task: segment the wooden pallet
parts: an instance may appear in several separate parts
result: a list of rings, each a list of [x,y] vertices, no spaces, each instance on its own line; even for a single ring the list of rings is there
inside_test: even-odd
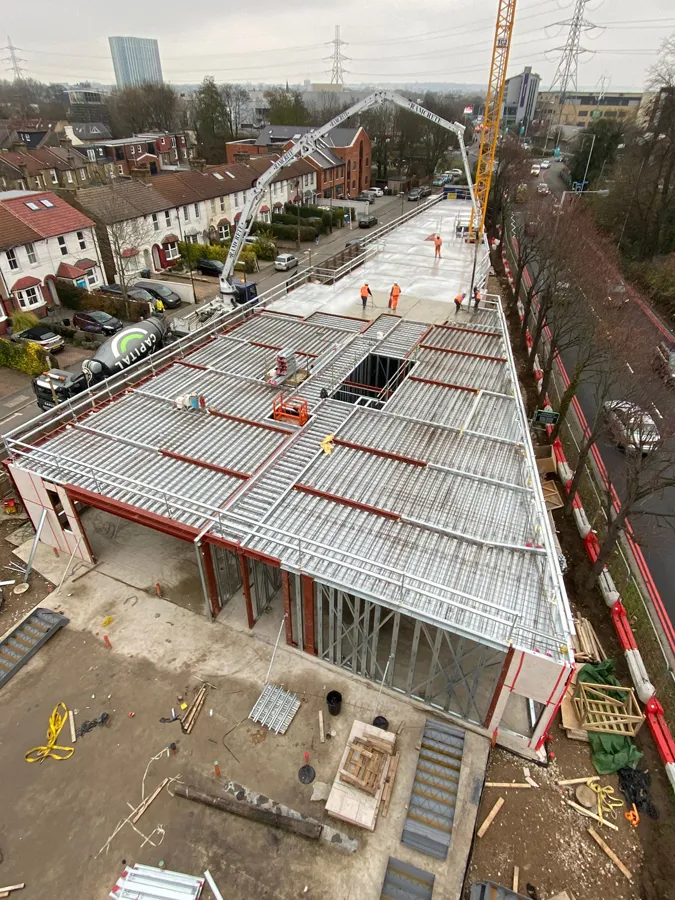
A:
[[[609,685],[594,684],[582,681],[577,683],[574,699],[574,703],[582,728],[589,731],[634,737],[644,721],[644,716],[641,712],[636,699],[634,689]]]
[[[357,788],[373,796],[379,791],[389,763],[392,749],[390,744],[371,737],[363,738],[355,737],[348,745],[348,753],[344,764],[339,772],[340,780]]]

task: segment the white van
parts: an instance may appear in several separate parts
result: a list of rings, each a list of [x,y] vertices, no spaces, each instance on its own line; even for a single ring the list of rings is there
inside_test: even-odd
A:
[[[531,175],[534,176],[539,176],[541,171],[541,167],[540,164],[536,163],[532,165],[531,170]]]

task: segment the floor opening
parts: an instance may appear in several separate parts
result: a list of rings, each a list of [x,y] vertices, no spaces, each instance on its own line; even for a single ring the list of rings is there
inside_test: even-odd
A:
[[[414,365],[412,361],[375,354],[370,354],[358,365],[352,371],[337,389],[334,395],[335,399],[345,402],[356,403],[363,403],[366,399],[382,405],[388,400],[403,381]]]

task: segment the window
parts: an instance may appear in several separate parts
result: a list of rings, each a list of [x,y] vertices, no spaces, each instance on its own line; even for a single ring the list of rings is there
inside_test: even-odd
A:
[[[44,184],[42,183],[41,176],[39,176],[39,175],[35,177],[36,188],[39,190],[43,188]]]
[[[67,183],[72,184],[74,180],[72,170],[67,170],[66,173],[66,177]]]
[[[176,259],[180,256],[177,242],[167,243],[164,247],[165,255],[167,260],[172,260]]]
[[[86,249],[86,239],[83,231],[77,231],[77,237],[79,249],[84,250]]]
[[[22,291],[17,292],[16,296],[21,307],[25,308],[29,308],[40,304],[42,298],[41,298],[36,287],[29,287]]]
[[[220,197],[220,211],[223,212],[225,211],[225,199],[224,197]]]
[[[51,169],[50,172],[51,180],[53,184],[58,184],[58,177],[57,173],[55,169]]]
[[[194,244],[198,243],[198,235],[196,234],[189,234],[185,236],[186,243],[190,244]]]
[[[96,268],[91,268],[93,269],[88,270],[86,278],[87,278],[87,282],[88,286],[94,286],[98,284],[98,277],[96,273]]]
[[[626,112],[624,111],[619,111],[618,113],[618,117],[622,118],[626,116]]]
[[[87,178],[87,172],[86,168],[83,167],[78,169],[78,174],[80,178],[80,180],[86,180]]]
[[[36,264],[37,260],[37,256],[34,245],[33,243],[26,243],[25,246],[28,259],[29,263],[32,265]]]
[[[6,251],[6,255],[10,271],[11,270],[17,270],[19,267],[19,263],[16,254],[15,250],[11,249]]]
[[[211,199],[210,202],[210,206],[211,214],[215,214],[216,210],[216,204],[215,199]]]
[[[24,180],[20,179],[19,180],[19,189],[24,190],[26,189],[26,184]]]
[[[190,215],[189,206],[185,205],[187,206],[183,206],[183,213],[184,221],[188,222],[189,220],[190,222]]]
[[[64,237],[59,235],[58,239],[58,244],[62,255],[68,255],[68,250],[67,245]]]
[[[166,227],[170,227],[171,225],[171,215],[170,211],[166,210],[164,214],[165,214],[165,223]]]
[[[115,157],[118,161],[120,160],[124,160],[125,158],[123,148],[119,147],[118,146],[115,150]]]
[[[40,202],[44,207],[49,208],[54,208],[54,203],[47,199],[41,199]]]
[[[219,226],[219,239],[222,241],[228,240],[230,237],[230,229],[229,225],[224,224]]]
[[[159,223],[158,216],[155,212],[153,215],[152,213],[152,219],[153,227],[154,231],[159,231],[160,226]]]
[[[304,176],[304,185],[307,186],[308,186],[309,182],[309,177],[306,173]]]
[[[124,175],[124,166],[122,165],[118,165],[118,174],[120,175]]]
[[[91,149],[88,149],[87,152],[88,159],[93,162],[97,161],[96,160],[96,155],[95,150]]]
[[[356,182],[354,179],[352,182],[352,189],[355,189],[356,187]]]
[[[199,219],[200,212],[199,203],[195,203],[194,205],[194,209],[195,217]]]
[[[217,173],[213,173],[215,178],[218,180],[223,180],[223,176],[219,173],[215,172]]]
[[[39,206],[35,203],[31,201],[25,203],[26,206],[33,211],[37,211],[39,210]]]
[[[584,117],[588,116],[588,111],[584,110],[580,110],[579,112],[579,116],[582,117]]]
[[[132,145],[130,148],[130,153],[133,157],[135,154],[135,147]]]
[[[234,203],[235,207],[239,205],[239,195],[236,191],[234,194]]]

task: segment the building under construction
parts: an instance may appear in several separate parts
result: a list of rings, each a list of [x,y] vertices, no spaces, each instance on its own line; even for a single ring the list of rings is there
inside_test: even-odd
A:
[[[324,272],[299,273],[295,290],[271,292],[253,312],[233,311],[77,399],[63,405],[6,436],[11,474],[35,526],[45,514],[39,539],[65,554],[92,562],[87,521],[91,507],[193,545],[206,614],[216,619],[235,604],[244,610],[253,630],[265,611],[284,624],[287,642],[334,665],[472,723],[526,754],[539,750],[567,686],[573,658],[570,649],[571,618],[537,470],[504,317],[497,297],[484,297],[477,311],[467,303],[456,315],[452,300],[487,264],[484,247],[463,242],[469,204],[448,200],[430,204],[369,247],[355,269],[336,280]],[[400,283],[405,317],[386,310],[392,282]],[[359,286],[368,281],[376,302],[360,319]],[[434,261],[433,232],[444,236],[443,259]],[[161,582],[162,559],[148,560]]]

